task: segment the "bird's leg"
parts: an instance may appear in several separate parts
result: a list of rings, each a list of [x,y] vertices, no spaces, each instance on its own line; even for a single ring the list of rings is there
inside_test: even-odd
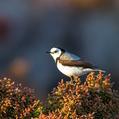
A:
[[[80,76],[78,76],[77,79],[80,80]]]
[[[72,82],[74,79],[74,77],[72,76],[70,78]]]
[[[80,77],[79,76],[75,76],[73,81],[76,83],[78,83],[79,82],[80,84]]]
[[[78,79],[78,76],[75,76],[74,79],[75,83]]]
[[[77,77],[77,78],[79,82],[80,83],[81,83],[80,76]]]
[[[73,81],[74,83],[79,82],[80,84],[80,76],[71,76],[70,78],[72,83]]]

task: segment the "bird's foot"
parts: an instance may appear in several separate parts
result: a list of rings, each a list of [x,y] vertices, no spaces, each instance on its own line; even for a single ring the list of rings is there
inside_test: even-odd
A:
[[[74,76],[72,76],[70,78],[72,83],[73,79],[74,81]]]
[[[74,79],[77,84],[79,82],[80,84],[80,77],[78,76],[77,75]]]
[[[72,76],[70,77],[71,81],[72,82],[80,82],[80,77],[78,76]]]

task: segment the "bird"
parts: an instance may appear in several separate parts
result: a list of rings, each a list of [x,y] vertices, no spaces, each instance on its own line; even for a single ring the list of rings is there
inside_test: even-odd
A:
[[[95,68],[92,64],[84,60],[78,56],[72,53],[70,53],[64,49],[55,47],[54,47],[50,49],[51,50],[46,52],[49,53],[51,55],[55,62],[59,71],[63,73],[65,75],[71,78],[71,79],[75,79],[75,77],[79,77],[78,78],[83,75],[88,74],[88,73],[97,71],[106,72],[103,70]]]

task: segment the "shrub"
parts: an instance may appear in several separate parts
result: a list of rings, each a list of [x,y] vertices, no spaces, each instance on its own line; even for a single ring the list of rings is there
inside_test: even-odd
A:
[[[119,113],[119,98],[117,94],[112,88],[110,81],[110,75],[104,76],[105,75],[101,72],[100,71],[97,75],[93,72],[92,71],[87,77],[85,82],[83,83],[80,82],[80,79],[71,80],[66,82],[66,84],[62,79],[61,81],[56,88],[54,88],[53,92],[49,95],[46,108],[46,112],[49,113],[49,117],[51,115],[58,117],[52,119],[58,119],[56,118],[63,119],[61,118],[70,119],[115,119],[117,114]]]
[[[42,108],[42,106],[40,102],[34,95],[34,93],[32,89],[26,87],[22,87],[21,84],[16,84],[10,79],[5,78],[0,80],[0,119],[30,119],[32,117],[38,117],[40,112]]]
[[[109,75],[105,75],[101,72],[97,73],[91,72],[91,73],[87,75],[85,82],[81,82],[80,79],[77,79],[64,82],[64,80],[61,80],[58,85],[51,93],[48,97],[46,102],[43,106],[40,101],[36,98],[33,90],[29,88],[21,86],[21,84],[17,84],[15,83],[10,79],[5,78],[0,80],[0,119],[116,119],[117,115],[119,115],[119,96],[117,93],[117,91],[113,90],[112,85],[110,81],[110,73]]]

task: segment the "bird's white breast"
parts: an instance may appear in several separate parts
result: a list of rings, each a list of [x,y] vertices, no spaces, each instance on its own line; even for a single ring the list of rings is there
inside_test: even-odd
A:
[[[81,67],[69,66],[65,66],[58,62],[57,65],[57,67],[59,70],[60,71],[67,76],[70,76],[68,77],[73,76],[78,76],[82,75],[83,71],[83,68]]]

